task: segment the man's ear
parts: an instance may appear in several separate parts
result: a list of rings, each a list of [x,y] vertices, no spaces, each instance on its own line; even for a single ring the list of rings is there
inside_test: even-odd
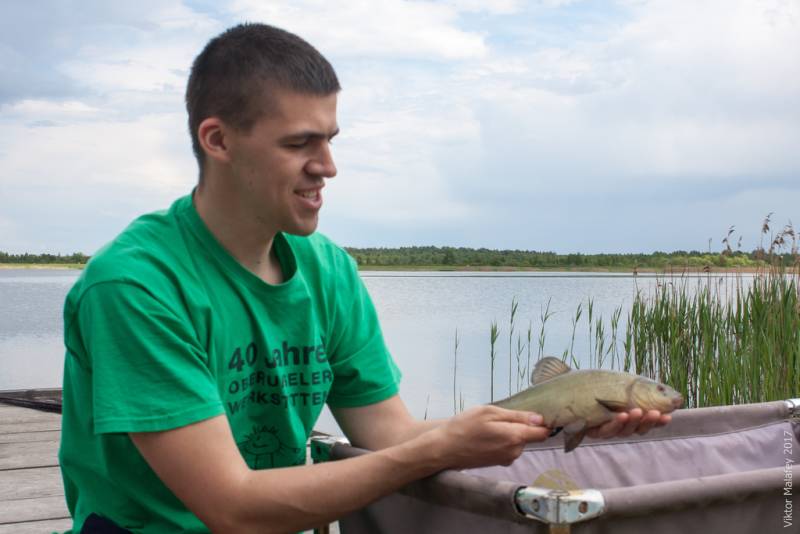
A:
[[[206,155],[208,157],[220,162],[228,162],[230,159],[226,137],[228,130],[227,126],[218,117],[208,117],[202,121],[198,127],[198,139],[199,143]]]

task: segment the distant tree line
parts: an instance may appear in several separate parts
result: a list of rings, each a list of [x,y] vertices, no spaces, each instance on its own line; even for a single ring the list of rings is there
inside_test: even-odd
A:
[[[396,248],[346,248],[348,252],[360,266],[389,267],[393,266],[462,268],[499,267],[542,269],[657,269],[687,269],[757,267],[771,264],[789,267],[796,264],[798,257],[796,251],[788,253],[765,252],[762,248],[751,252],[724,250],[720,253],[692,251],[656,252],[649,254],[583,254],[579,253],[561,254],[539,251],[478,249],[459,247],[412,246]],[[78,252],[69,255],[53,254],[12,254],[0,251],[0,263],[11,264],[85,264],[91,257]]]
[[[579,253],[561,254],[550,252],[515,250],[499,250],[428,246],[393,248],[346,248],[360,266],[431,266],[454,267],[505,267],[538,269],[549,268],[569,268],[680,269],[755,267],[777,263],[791,266],[797,258],[792,254],[773,254],[767,257],[762,250],[747,252],[726,250],[721,253],[711,253],[695,251],[655,252],[651,254],[583,254]]]
[[[89,256],[82,253],[76,252],[70,255],[52,254],[31,254],[27,253],[19,254],[12,254],[0,251],[0,263],[15,264],[84,264],[89,260]]]

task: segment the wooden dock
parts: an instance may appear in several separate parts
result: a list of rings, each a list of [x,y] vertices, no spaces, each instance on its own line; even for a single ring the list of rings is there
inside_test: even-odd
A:
[[[50,413],[25,407],[0,404],[0,534],[17,534],[62,532],[71,528],[72,522],[66,507],[62,482],[57,458],[62,417],[57,413]]]
[[[0,391],[0,534],[39,534],[66,531],[72,527],[72,521],[66,506],[62,481],[58,460],[58,452],[61,430],[61,389],[39,389],[32,390]],[[333,523],[325,533],[339,534],[339,523]]]

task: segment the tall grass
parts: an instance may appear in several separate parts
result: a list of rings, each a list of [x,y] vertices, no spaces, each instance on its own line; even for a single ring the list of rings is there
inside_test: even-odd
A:
[[[753,274],[729,273],[721,277],[708,275],[700,278],[683,275],[661,277],[649,293],[638,289],[621,325],[624,311],[621,306],[611,313],[610,330],[601,316],[596,316],[593,302],[590,298],[587,305],[579,304],[572,320],[572,334],[568,347],[562,352],[562,359],[577,367],[581,361],[574,352],[575,337],[582,317],[586,316],[588,328],[588,357],[589,367],[618,369],[643,375],[668,384],[683,393],[687,407],[697,407],[771,401],[800,396],[800,256],[795,232],[790,223],[776,235],[770,234],[770,250],[759,249],[769,267]],[[532,323],[528,329],[526,339],[517,333],[516,349],[513,344],[518,302],[513,298],[509,326],[509,390],[511,394],[512,360],[517,356],[516,391],[523,388],[531,368]],[[552,315],[549,302],[540,315],[541,327],[538,339],[537,361],[544,355],[546,322]],[[500,332],[494,321],[491,327],[491,401],[494,401],[494,366],[497,353],[495,347]],[[795,263],[787,268],[779,251],[790,247]],[[730,253],[731,228],[723,241],[727,248],[721,254]],[[762,228],[762,238],[770,231],[768,215]],[[528,355],[527,362],[521,357],[526,351]]]
[[[651,296],[637,293],[628,316],[623,370],[638,373],[671,385],[684,394],[689,407],[760,402],[797,396],[800,391],[800,303],[798,297],[798,270],[790,272],[772,270],[758,274],[748,283],[739,275],[722,279],[722,283],[715,283],[714,279],[699,281],[693,291],[686,277],[657,284]]]

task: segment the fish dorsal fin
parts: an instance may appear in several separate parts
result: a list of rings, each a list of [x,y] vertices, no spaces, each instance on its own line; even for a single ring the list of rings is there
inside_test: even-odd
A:
[[[531,383],[535,385],[570,371],[570,367],[558,358],[549,356],[541,359],[535,366],[531,376]]]

